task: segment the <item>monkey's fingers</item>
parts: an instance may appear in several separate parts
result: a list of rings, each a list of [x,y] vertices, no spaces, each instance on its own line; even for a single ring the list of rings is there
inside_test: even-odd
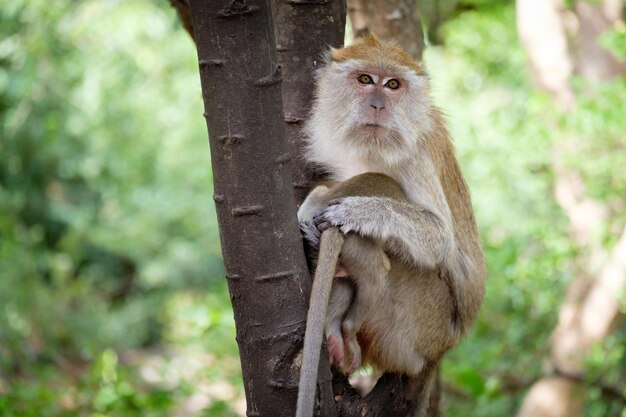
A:
[[[320,231],[312,220],[307,220],[299,223],[300,230],[303,237],[307,243],[310,247],[315,249],[319,248],[321,235],[322,232]]]
[[[316,228],[320,233],[320,234],[332,227],[334,227],[337,225],[332,224],[329,220],[324,217],[324,212],[321,213],[313,217],[312,221]]]
[[[331,200],[328,204],[328,206],[332,206],[337,205],[342,203],[343,198],[338,198]]]
[[[313,218],[313,221],[322,232],[331,227],[335,227],[339,228],[341,233],[345,235],[346,234],[355,231],[354,227],[350,221],[350,214],[345,205],[340,200],[339,203],[330,206]]]

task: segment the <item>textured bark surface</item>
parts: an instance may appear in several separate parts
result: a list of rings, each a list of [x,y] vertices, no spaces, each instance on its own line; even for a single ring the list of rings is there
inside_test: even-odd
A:
[[[206,118],[209,131],[216,205],[223,255],[235,318],[247,404],[247,416],[292,417],[295,409],[298,371],[293,367],[302,344],[309,280],[302,248],[291,184],[291,158],[284,137],[283,116],[281,102],[281,71],[277,60],[269,0],[246,1],[238,0],[191,0],[191,12],[196,39]]]
[[[370,393],[362,397],[349,385],[346,377],[336,373],[334,381],[334,389],[337,402],[338,415],[342,417],[408,417],[414,416],[418,405],[415,400],[424,381],[395,374],[384,374],[378,381]]]
[[[323,1],[307,1],[273,0],[272,4],[278,61],[282,69],[282,98],[284,113],[285,136],[294,162],[294,166],[292,183],[296,202],[300,204],[319,175],[304,162],[302,149],[304,145],[303,136],[301,130],[310,110],[314,92],[315,72],[322,63],[322,59],[329,47],[342,47],[344,38],[346,9],[345,0]],[[328,365],[327,350],[323,346],[318,375],[319,403],[320,407],[316,415],[327,416],[337,415],[332,388],[332,374]],[[310,294],[308,289],[305,293],[308,300]]]
[[[282,97],[284,110],[285,134],[294,159],[293,184],[296,201],[300,202],[304,199],[317,175],[306,165],[301,157],[303,144],[301,128],[309,113],[314,90],[314,73],[322,63],[322,58],[329,47],[337,48],[343,46],[346,14],[345,0],[335,0],[331,1],[319,0],[298,1],[294,0],[273,0],[272,4],[275,22],[276,46],[283,75]]]
[[[424,46],[424,38],[420,16],[415,0],[348,0],[348,10],[352,26],[353,36],[358,37],[374,32],[380,39],[387,40],[393,39],[399,42],[401,46],[415,58],[420,60]]]

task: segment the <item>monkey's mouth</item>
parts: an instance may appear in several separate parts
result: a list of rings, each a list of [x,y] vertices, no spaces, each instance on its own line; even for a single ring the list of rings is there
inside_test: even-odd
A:
[[[385,134],[389,131],[388,127],[381,123],[373,122],[367,122],[359,125],[356,131],[361,133],[359,134],[372,135],[377,137]]]

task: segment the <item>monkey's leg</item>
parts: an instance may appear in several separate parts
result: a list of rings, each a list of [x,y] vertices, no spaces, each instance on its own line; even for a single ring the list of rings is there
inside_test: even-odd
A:
[[[356,286],[356,293],[348,311],[341,324],[341,330],[347,356],[342,368],[345,373],[349,374],[355,371],[362,363],[361,349],[356,336],[363,323],[367,309],[373,305],[372,297],[383,297],[386,279],[390,269],[390,263],[389,259],[380,246],[370,239],[351,234],[346,237],[340,256],[342,261]]]
[[[354,284],[348,279],[335,276],[331,292],[326,319],[325,330],[330,364],[344,368],[344,341],[342,333],[342,323],[354,299]]]
[[[301,367],[296,417],[312,416],[315,399],[317,374],[327,308],[337,262],[340,250],[344,239],[340,232],[337,228],[330,228],[323,233],[321,238],[319,256],[314,278],[308,312]]]

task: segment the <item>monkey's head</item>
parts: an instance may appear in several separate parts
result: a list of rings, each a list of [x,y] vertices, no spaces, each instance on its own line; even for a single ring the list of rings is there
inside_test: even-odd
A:
[[[430,106],[427,78],[422,66],[394,42],[383,43],[372,34],[347,47],[330,50],[325,65],[320,69],[317,84],[316,97],[306,129],[309,142],[308,152],[310,159],[323,165],[336,165],[332,159],[338,156],[355,160],[365,160],[379,165],[392,166],[410,157],[417,141],[431,129]]]

